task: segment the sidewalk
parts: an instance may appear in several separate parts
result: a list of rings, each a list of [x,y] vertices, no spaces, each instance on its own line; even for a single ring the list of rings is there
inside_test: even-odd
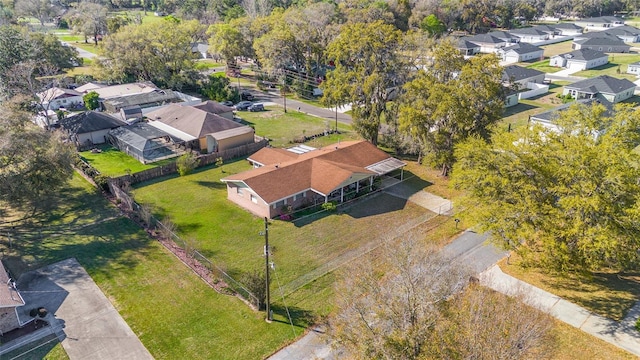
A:
[[[524,300],[530,305],[553,316],[558,319],[583,331],[640,357],[640,333],[634,327],[635,320],[640,316],[640,301],[635,305],[620,323],[595,314],[579,306],[569,302],[557,296],[524,282],[504,273],[498,266],[494,266],[480,274],[480,280],[482,284],[504,294],[511,296],[521,294],[525,296]]]

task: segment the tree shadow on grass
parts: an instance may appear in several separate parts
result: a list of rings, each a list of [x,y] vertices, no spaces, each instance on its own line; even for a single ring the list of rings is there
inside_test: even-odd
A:
[[[291,321],[295,327],[306,328],[316,323],[317,317],[314,312],[297,307],[293,306],[286,308],[280,304],[272,304],[271,307],[273,313],[281,316],[286,320],[273,320],[277,322],[289,323],[288,318],[287,309],[291,317]]]
[[[200,181],[195,181],[196,184],[205,187],[212,189],[226,189],[227,185],[223,183],[218,181],[208,181],[198,180]]]
[[[522,103],[520,103],[516,105],[511,107],[505,108],[503,115],[505,117],[511,116],[517,114],[527,111],[539,108],[535,106]],[[535,98],[539,98],[540,97],[548,95],[546,94],[536,97],[528,99],[530,100],[535,100]]]

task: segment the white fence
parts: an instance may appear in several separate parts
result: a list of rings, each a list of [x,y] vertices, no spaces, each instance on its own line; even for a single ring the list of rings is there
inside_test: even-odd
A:
[[[517,95],[519,100],[531,98],[539,95],[546,94],[549,90],[549,85],[533,83],[527,83],[527,87],[528,91],[521,92]]]

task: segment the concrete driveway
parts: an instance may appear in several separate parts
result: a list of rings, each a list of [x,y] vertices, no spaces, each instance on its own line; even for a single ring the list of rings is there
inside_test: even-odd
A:
[[[30,320],[29,311],[34,308],[44,306],[50,313],[45,319],[50,322],[51,328],[62,342],[63,347],[71,359],[88,359],[97,360],[128,359],[133,360],[154,359],[135,334],[80,264],[74,259],[68,259],[43,268],[23,274],[18,281],[18,288],[27,305],[17,309],[22,322]]]

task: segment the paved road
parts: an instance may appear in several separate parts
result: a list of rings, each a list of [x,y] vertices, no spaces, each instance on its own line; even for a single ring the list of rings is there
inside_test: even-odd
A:
[[[472,231],[466,231],[443,249],[443,253],[451,258],[455,261],[471,267],[471,269],[479,274],[492,266],[501,259],[506,256],[507,252],[500,250],[493,245],[486,242],[487,236],[483,234],[478,234]],[[341,358],[342,353],[338,352],[331,348],[328,342],[328,337],[322,330],[314,329],[294,343],[284,348],[267,359],[272,360],[331,360]]]
[[[81,48],[76,46],[72,43],[65,42],[61,42],[63,45],[68,46],[74,47],[78,52],[80,56],[80,57],[85,58],[92,59],[97,57],[97,55],[96,54],[85,50]]]

